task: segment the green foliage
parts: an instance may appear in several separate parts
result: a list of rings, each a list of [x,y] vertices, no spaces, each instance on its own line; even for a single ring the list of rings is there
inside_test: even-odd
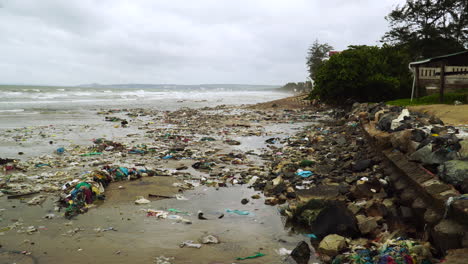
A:
[[[314,89],[311,94],[311,98],[318,98],[329,103],[342,103],[350,99],[362,102],[374,102],[410,96],[412,79],[407,66],[410,60],[408,54],[402,49],[385,45],[381,48],[373,46],[351,46],[346,50],[339,54],[334,55],[320,67],[317,73]]]
[[[468,47],[468,1],[464,0],[408,0],[403,6],[398,6],[385,18],[389,21],[391,30],[385,34],[381,41],[407,48],[414,59],[430,57],[456,52]]]
[[[400,99],[395,100],[386,102],[386,103],[390,105],[403,106],[417,105],[421,105],[440,104],[439,99],[439,94],[433,94],[426,96],[422,97],[413,99],[413,101],[412,102],[410,98]],[[468,93],[448,93],[444,94],[444,99],[443,104],[452,104],[456,101],[460,101],[464,104],[468,104]]]
[[[292,82],[290,82],[280,88],[281,90],[290,91],[300,92],[308,90],[311,85],[310,82],[296,82],[298,83]]]
[[[308,67],[309,75],[313,80],[315,80],[317,71],[324,62],[324,59],[328,58],[328,53],[334,48],[327,43],[320,44],[317,39],[311,46],[308,51],[306,59],[307,61],[306,63]]]

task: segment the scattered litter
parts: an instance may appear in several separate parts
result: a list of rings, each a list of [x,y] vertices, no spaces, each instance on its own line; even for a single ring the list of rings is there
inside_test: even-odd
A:
[[[135,204],[141,205],[142,204],[146,204],[150,203],[150,201],[146,199],[142,196],[137,197],[137,200],[135,200]]]
[[[251,213],[248,211],[236,210],[232,210],[228,209],[225,211],[229,213],[234,213],[240,215],[248,215]]]
[[[183,242],[178,246],[181,248],[185,247],[192,248],[197,248],[197,249],[201,248],[202,245],[197,243],[193,243],[195,242],[191,240],[188,240]]]
[[[238,260],[243,260],[256,258],[264,256],[265,256],[267,255],[259,252],[256,252],[255,255],[244,257],[239,257],[235,259]]]

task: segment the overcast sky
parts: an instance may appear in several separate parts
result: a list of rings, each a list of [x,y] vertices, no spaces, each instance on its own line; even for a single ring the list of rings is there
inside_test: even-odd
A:
[[[91,83],[113,84],[118,83],[169,83],[186,84],[219,83],[281,84],[291,81],[303,81],[307,75],[305,60],[307,49],[313,41],[327,42],[339,50],[355,44],[378,45],[380,37],[389,29],[384,17],[402,0],[201,0],[6,0],[0,0],[0,83],[7,84],[72,85]]]

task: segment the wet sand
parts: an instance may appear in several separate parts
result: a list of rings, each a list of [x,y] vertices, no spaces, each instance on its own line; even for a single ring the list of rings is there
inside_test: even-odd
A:
[[[117,123],[103,121],[104,115],[89,117],[97,122],[91,125],[83,124],[65,124],[54,126],[39,126],[16,130],[4,129],[2,139],[16,138],[2,145],[2,157],[19,158],[26,162],[51,161],[52,167],[36,168],[32,165],[25,174],[31,176],[63,171],[72,178],[105,164],[140,164],[169,171],[171,176],[144,177],[140,180],[115,182],[106,189],[106,200],[95,202],[89,211],[70,220],[65,219],[55,208],[58,192],[44,193],[49,198],[41,205],[30,206],[24,202],[35,196],[19,199],[0,198],[1,217],[1,228],[17,223],[21,226],[2,232],[0,238],[1,250],[0,263],[164,263],[156,261],[159,256],[174,257],[173,263],[288,263],[277,252],[281,247],[291,250],[301,241],[309,239],[286,228],[276,206],[265,205],[263,196],[259,199],[250,199],[253,194],[260,194],[244,184],[230,184],[231,180],[223,179],[223,173],[234,179],[241,179],[240,174],[248,175],[249,169],[256,168],[261,169],[268,160],[260,155],[267,146],[265,140],[272,137],[288,138],[314,119],[286,112],[248,110],[236,108],[217,108],[198,111],[184,110],[173,112],[154,112],[150,114],[129,118],[127,112],[108,114],[130,119],[129,127],[123,128]],[[142,155],[122,155],[111,151],[96,157],[77,157],[92,144],[92,138],[102,137],[132,146],[143,144],[158,145],[163,149],[174,144],[160,136],[169,132],[190,137],[191,141],[187,144],[195,153],[192,157],[161,160],[159,152]],[[219,163],[215,171],[207,172],[192,169],[191,164],[203,157],[227,158],[230,152],[244,154],[248,152],[241,164]],[[134,204],[136,196],[148,197],[150,193],[171,197],[182,190],[173,183],[183,183],[186,179],[193,180],[207,179],[215,184],[204,183],[198,187],[180,192],[187,200],[149,198],[152,202],[144,206]],[[146,215],[146,209],[166,210],[172,208],[188,213],[180,216],[191,220],[192,224],[179,223],[170,219],[156,219]],[[180,243],[187,240],[197,241],[207,233],[219,237],[220,244],[203,245],[200,249],[179,247]],[[255,259],[236,261],[236,257],[250,256],[262,251],[266,256]],[[247,210],[252,213],[248,215],[238,215],[226,212],[227,209]],[[214,136],[217,140],[213,142],[197,142],[201,136]],[[54,154],[54,150],[63,145],[68,150],[64,156]],[[238,140],[242,144],[230,146],[222,141],[228,138]],[[30,234],[24,232],[29,225],[38,230]],[[200,210],[208,220],[199,220],[196,215]],[[189,167],[178,172],[174,169],[183,165]],[[219,187],[217,182],[228,182],[227,187]],[[45,219],[44,216],[51,213],[56,216],[52,219]],[[244,205],[239,201],[247,197],[250,202]],[[4,253],[20,251],[30,255]],[[18,155],[18,151],[24,151],[24,155]],[[67,166],[71,161],[78,164]],[[111,227],[107,232],[102,230]],[[223,213],[223,218],[217,219]]]

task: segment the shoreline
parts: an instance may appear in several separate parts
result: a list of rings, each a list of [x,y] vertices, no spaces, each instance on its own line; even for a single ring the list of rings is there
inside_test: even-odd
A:
[[[120,111],[104,111],[98,114],[108,131],[96,126],[96,140],[104,133],[108,141],[104,147],[97,140],[86,145],[66,145],[64,154],[53,153],[17,163],[18,167],[5,172],[12,176],[7,186],[24,193],[38,190],[47,197],[42,206],[27,204],[37,193],[17,200],[1,197],[2,217],[12,221],[3,232],[0,243],[10,245],[5,250],[26,250],[41,263],[55,262],[67,259],[67,263],[80,263],[84,259],[99,259],[100,263],[131,261],[135,263],[157,262],[165,257],[176,257],[168,263],[232,263],[236,257],[247,256],[259,251],[267,255],[246,263],[283,263],[293,249],[303,241],[307,242],[312,262],[317,262],[316,253],[320,254],[321,260],[327,262],[343,251],[354,249],[376,239],[386,240],[394,230],[413,238],[415,244],[421,233],[406,219],[399,220],[398,213],[402,206],[392,192],[382,160],[366,139],[355,115],[344,118],[345,113],[335,109],[321,110],[304,103],[299,95],[250,106],[222,106],[164,111],[149,109],[136,109]],[[134,180],[111,182],[104,192],[106,199],[102,201],[95,200],[87,212],[77,214],[71,221],[65,219],[53,201],[59,194],[63,197],[69,192],[60,190],[63,183],[91,175],[107,165],[141,170]],[[202,244],[200,249],[178,247],[181,242],[191,240],[197,243],[209,233],[221,240],[220,244]],[[344,235],[346,248],[328,249],[319,242],[336,233]],[[331,224],[319,227],[313,225],[319,219],[326,219],[327,224],[344,218],[351,222]],[[120,245],[121,240],[129,240],[140,248],[131,250]],[[333,208],[343,216],[329,218],[324,212]],[[143,196],[149,204],[135,205],[136,196]],[[353,223],[345,231],[325,229]],[[48,237],[59,239],[62,254],[53,250],[58,245]],[[149,215],[151,211],[166,214],[162,220]],[[246,215],[232,214],[231,210],[247,211]],[[95,156],[79,156],[95,152],[103,153]],[[312,175],[301,177],[303,171],[309,171]],[[177,209],[180,213],[170,213],[169,208]],[[121,119],[129,120],[128,125],[122,125]],[[201,220],[198,215],[200,211],[207,220]],[[49,214],[55,215],[50,220],[43,217]],[[50,133],[42,129],[37,135]],[[55,142],[49,148],[59,147]],[[292,255],[298,257],[297,248]],[[110,118],[116,122],[103,121]],[[397,221],[391,220],[395,214]]]

